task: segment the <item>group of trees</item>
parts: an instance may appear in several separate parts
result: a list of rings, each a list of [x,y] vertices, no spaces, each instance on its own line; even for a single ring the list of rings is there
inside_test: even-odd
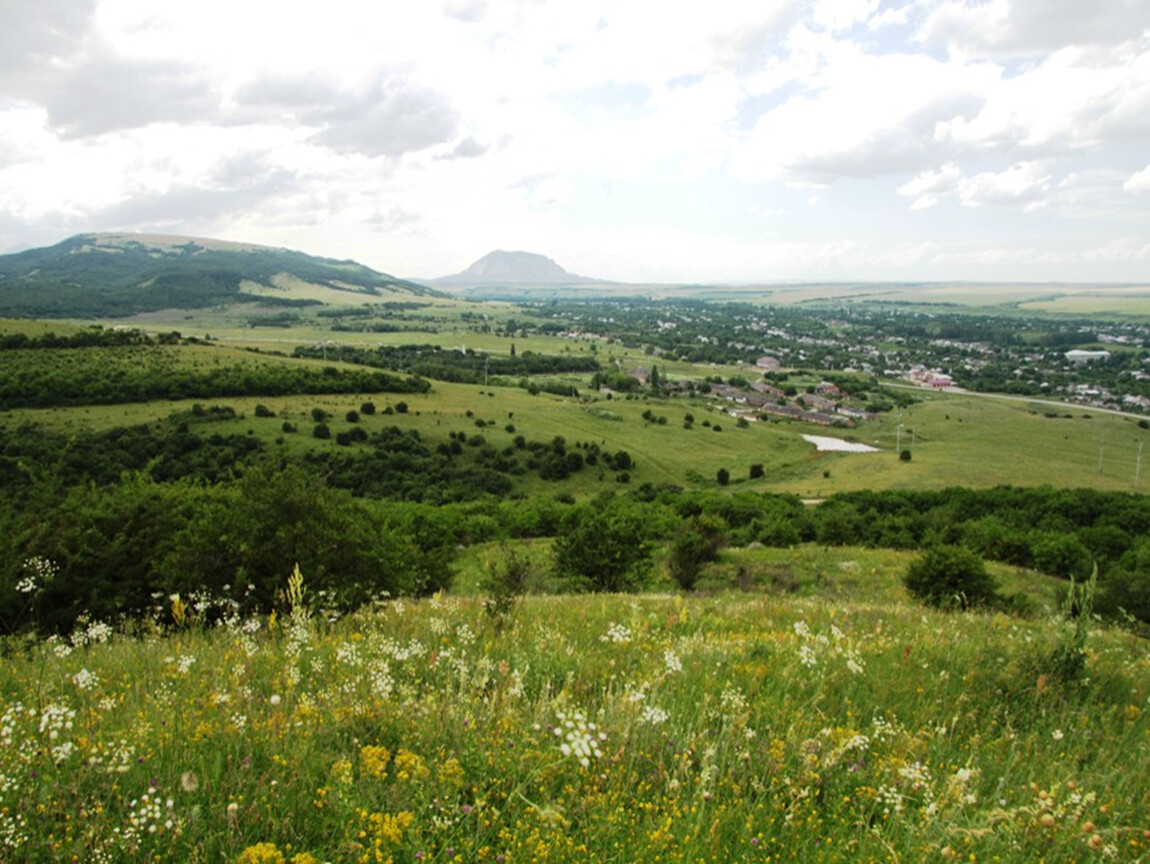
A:
[[[478,353],[471,349],[462,350],[450,349],[435,345],[417,345],[387,346],[371,349],[348,346],[314,347],[296,347],[294,356],[312,358],[320,357],[411,374],[433,379],[458,383],[484,384],[492,377],[515,379],[537,375],[580,374],[599,371],[599,363],[594,356],[547,355],[526,351],[508,356],[494,356]]]
[[[238,613],[270,612],[292,566],[298,563],[314,589],[324,591],[326,606],[347,612],[383,594],[417,594],[442,588],[449,578],[450,540],[432,533],[411,531],[390,520],[387,510],[330,487],[294,466],[269,463],[250,469],[238,480],[207,486],[186,479],[163,484],[137,472],[116,485],[81,485],[67,490],[40,488],[18,507],[0,509],[0,585],[0,630],[8,632],[33,627],[43,632],[67,632],[84,616],[105,621],[164,614],[170,596],[223,598]],[[28,562],[51,560],[56,574],[39,585]]]
[[[263,455],[211,485],[183,478],[160,482],[148,472],[128,472],[118,481],[19,485],[9,460],[3,477],[8,495],[0,514],[0,630],[31,626],[64,631],[83,613],[104,619],[153,613],[168,594],[204,592],[230,597],[244,609],[267,611],[292,564],[299,562],[312,584],[327,591],[332,606],[349,610],[382,592],[417,593],[446,585],[452,551],[460,544],[528,537],[554,537],[554,585],[565,590],[625,591],[647,585],[657,549],[664,548],[667,572],[686,591],[725,545],[821,543],[957,549],[909,574],[908,587],[923,596],[961,598],[961,604],[982,602],[992,588],[970,564],[990,557],[988,547],[969,542],[994,520],[1013,555],[1028,547],[1032,566],[1039,562],[1059,576],[1084,576],[1100,561],[1098,611],[1117,617],[1127,614],[1150,622],[1150,505],[1138,496],[1045,489],[952,490],[934,493],[887,492],[835,496],[818,507],[806,507],[794,496],[743,494],[728,496],[640,486],[628,492],[609,492],[583,504],[544,497],[464,500],[422,495],[423,502],[364,498],[378,490],[346,475],[357,466],[334,459],[295,465]],[[395,429],[385,433],[390,462],[365,462],[363,477],[405,477],[403,459],[426,453],[415,436]],[[26,561],[51,559],[60,571],[33,603],[15,587],[28,575]],[[482,484],[484,475],[463,473],[467,483]]]
[[[14,349],[4,353],[9,372],[0,379],[0,409],[122,403],[163,400],[340,393],[424,393],[431,387],[425,379],[375,370],[322,367],[287,362],[241,363],[196,366],[182,364],[172,347],[148,345],[121,349],[84,347],[68,351]]]

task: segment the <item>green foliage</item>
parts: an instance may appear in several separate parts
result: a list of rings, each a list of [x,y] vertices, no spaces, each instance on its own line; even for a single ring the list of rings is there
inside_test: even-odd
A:
[[[1098,571],[1096,565],[1088,580],[1080,585],[1072,578],[1062,607],[1063,616],[1073,621],[1071,630],[1050,656],[1047,666],[1056,681],[1063,684],[1082,681],[1087,671],[1086,641],[1093,613],[1097,584]]]
[[[480,582],[480,588],[486,596],[483,602],[483,608],[498,630],[506,629],[510,624],[522,598],[527,590],[528,580],[534,570],[530,559],[509,547],[502,547],[497,554],[489,557],[485,563],[485,573]]]
[[[218,358],[217,349],[200,346],[133,345],[126,347],[85,347],[62,351],[19,349],[0,352],[0,408],[41,407],[126,403],[162,400],[301,394],[378,392],[419,393],[429,390],[428,381],[378,371],[314,367],[283,358],[262,362]]]
[[[641,508],[622,499],[611,498],[606,501],[573,510],[564,518],[553,547],[554,567],[556,572],[573,590],[586,591],[615,592],[635,590],[643,584],[650,565],[652,548],[644,512]]]
[[[489,377],[519,378],[530,375],[555,374],[576,374],[599,371],[599,363],[594,357],[549,355],[528,351],[507,357],[478,354],[470,349],[465,351],[428,344],[416,345],[382,346],[372,349],[341,345],[323,347],[301,346],[295,349],[294,356],[335,360],[371,367],[387,369],[442,381],[471,384],[484,384]]]
[[[693,590],[704,565],[717,560],[719,551],[725,540],[726,524],[717,517],[702,514],[688,517],[676,533],[671,544],[668,560],[668,569],[679,588],[685,591]]]
[[[312,586],[324,590],[335,608],[353,610],[382,593],[405,594],[436,590],[447,583],[446,562],[451,555],[450,535],[392,528],[392,516],[290,466],[268,464],[249,469],[240,481],[208,487],[185,481],[158,483],[140,474],[111,487],[80,486],[62,495],[35,495],[17,512],[7,513],[0,587],[0,627],[17,628],[30,624],[20,605],[24,600],[13,588],[22,577],[23,562],[37,557],[53,561],[59,576],[43,588],[39,626],[49,632],[65,632],[83,615],[106,621],[152,614],[158,597],[204,593],[231,598],[243,611],[270,611],[284,576],[282,561],[300,562]]]
[[[1049,574],[1074,579],[1086,578],[1091,571],[1092,563],[1090,551],[1074,534],[1056,533],[1043,533],[1031,542],[1031,557],[1035,568]]]
[[[942,608],[956,608],[964,609],[991,604],[996,598],[996,585],[981,559],[965,548],[954,546],[938,546],[928,550],[909,565],[905,576],[904,583],[908,591],[926,604]]]

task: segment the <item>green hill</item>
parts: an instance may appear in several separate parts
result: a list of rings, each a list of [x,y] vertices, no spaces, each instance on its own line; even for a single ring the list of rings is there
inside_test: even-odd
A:
[[[52,246],[0,256],[0,315],[23,317],[117,317],[177,308],[193,309],[242,302],[289,306],[328,303],[362,302],[370,297],[439,296],[429,288],[370,269],[355,262],[316,257],[292,250],[214,240],[152,235],[108,234],[82,234]]]

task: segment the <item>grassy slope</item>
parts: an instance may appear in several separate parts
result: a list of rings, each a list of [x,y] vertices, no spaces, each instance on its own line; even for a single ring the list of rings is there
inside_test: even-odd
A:
[[[40,860],[209,861],[275,861],[306,853],[327,860],[436,861],[727,861],[1144,860],[1150,771],[1146,707],[1150,664],[1145,645],[1120,632],[1100,631],[1088,638],[1086,677],[1059,681],[1052,659],[1070,632],[1054,620],[1018,621],[999,616],[938,614],[899,600],[889,570],[864,571],[856,557],[859,594],[795,598],[756,593],[687,599],[665,596],[529,597],[511,628],[497,633],[474,598],[387,603],[337,624],[269,628],[269,622],[72,649],[44,644],[0,667],[0,689],[9,708],[0,771],[5,780],[0,852]],[[590,742],[581,765],[579,741]]]

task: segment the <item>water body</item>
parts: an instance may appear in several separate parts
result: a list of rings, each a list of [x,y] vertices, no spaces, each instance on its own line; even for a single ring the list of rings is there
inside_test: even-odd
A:
[[[859,443],[848,442],[837,438],[803,434],[803,439],[815,445],[818,451],[863,452],[878,452],[878,448]]]

